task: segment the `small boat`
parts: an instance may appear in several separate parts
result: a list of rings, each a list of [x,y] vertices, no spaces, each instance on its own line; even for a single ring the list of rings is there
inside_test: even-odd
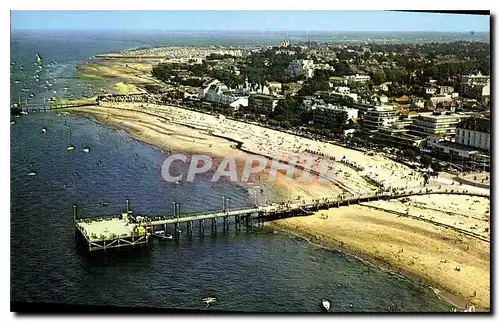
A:
[[[11,124],[15,124],[15,121],[11,121]]]
[[[103,201],[102,206],[108,207],[106,206],[109,206],[109,202],[104,202]]]
[[[43,131],[41,132],[45,134],[47,130],[44,126],[41,131]]]
[[[202,303],[203,301],[206,305],[206,307],[209,307],[210,303],[214,303],[218,300],[214,297],[208,297],[203,299],[202,298]]]
[[[73,144],[71,142],[71,129],[69,132],[69,146],[67,147],[67,151],[70,152],[72,152],[75,148]]]
[[[163,231],[157,231],[153,233],[154,236],[162,239],[166,239],[170,240],[173,239],[173,236],[169,234],[165,234],[165,232]]]
[[[83,150],[84,153],[87,153],[91,150],[87,147],[85,147]]]
[[[330,309],[330,302],[328,300],[324,299],[322,301],[322,308],[326,311],[328,312]]]
[[[37,175],[36,171],[30,171],[28,174],[28,176],[36,176]]]

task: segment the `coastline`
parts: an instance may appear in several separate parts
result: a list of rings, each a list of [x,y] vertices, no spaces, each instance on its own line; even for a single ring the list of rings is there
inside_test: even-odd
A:
[[[466,305],[474,304],[477,311],[490,311],[489,276],[489,243],[425,222],[417,222],[413,219],[400,217],[383,211],[367,209],[361,205],[354,206],[317,212],[311,216],[288,218],[270,222],[268,226],[303,238],[309,242],[330,249],[342,252],[385,269],[398,275],[413,278],[418,278],[420,282],[432,288],[436,294],[459,309],[465,309]],[[328,219],[324,219],[323,214],[328,214]],[[457,273],[456,266],[461,269]]]
[[[198,127],[187,124],[181,125],[160,116],[152,114],[148,115],[142,112],[92,107],[73,111],[79,114],[90,115],[99,122],[127,131],[134,138],[151,145],[163,151],[170,149],[181,152],[206,154],[208,141],[219,148],[213,156],[222,156],[231,155],[242,161],[249,153],[237,149],[244,143],[234,139],[229,139],[207,133]],[[424,271],[415,270],[406,262],[394,262],[385,258],[375,250],[367,249],[373,241],[361,240],[341,240],[334,237],[338,230],[352,228],[348,221],[337,222],[336,228],[329,231],[321,230],[324,222],[311,224],[302,222],[317,217],[326,211],[320,211],[311,216],[282,219],[272,222],[269,226],[292,233],[320,246],[352,255],[364,261],[386,269],[399,275],[419,278],[423,283],[433,288],[437,296],[444,297],[445,301],[453,303],[459,309],[464,308],[469,303],[475,304],[478,310],[489,308],[489,282],[487,287],[488,299],[474,299],[464,293],[463,288],[456,288],[449,282],[443,283],[444,276],[432,276],[432,265]],[[292,189],[293,196],[317,196],[326,191],[310,191],[307,186],[296,184],[278,173],[277,180],[273,183],[260,188],[261,194],[267,198],[275,191],[277,199],[285,199]],[[438,241],[438,245],[444,245],[450,237],[445,230],[429,223],[417,223],[417,220],[405,218],[410,221],[408,231],[389,232],[391,223],[387,223],[383,230],[387,233],[382,236],[382,240],[389,240],[397,238],[398,234],[405,233],[416,227],[427,224],[428,231],[418,237],[435,234],[444,241]],[[394,214],[364,207],[363,212],[372,216],[380,216],[380,213],[397,218]],[[366,223],[360,221],[357,227],[358,231],[363,232]],[[154,121],[162,120],[161,125],[151,126]],[[334,215],[338,217],[339,213],[346,213],[341,209],[337,209]],[[197,138],[191,142],[186,141],[185,137]],[[252,186],[244,186],[251,194]],[[439,234],[433,233],[434,229],[439,230]],[[360,243],[367,247],[360,247],[356,243]],[[394,243],[404,245],[405,241]],[[468,238],[461,234],[458,238]],[[195,140],[203,142],[200,146]],[[421,253],[432,252],[428,249]],[[481,292],[480,296],[484,297],[485,292]]]
[[[369,267],[373,267],[384,271],[397,277],[407,279],[414,283],[430,288],[436,295],[439,299],[460,310],[465,310],[469,301],[456,295],[450,291],[438,288],[434,282],[425,280],[422,278],[392,266],[389,262],[376,259],[372,256],[367,255],[356,252],[350,249],[345,245],[341,246],[326,242],[322,239],[305,231],[295,229],[285,224],[279,220],[267,222],[265,227],[269,230],[278,231],[299,238],[316,247],[330,251],[341,253],[360,261]]]

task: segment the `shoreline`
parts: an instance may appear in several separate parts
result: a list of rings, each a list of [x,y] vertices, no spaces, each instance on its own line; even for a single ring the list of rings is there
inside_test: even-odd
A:
[[[412,283],[416,283],[432,290],[438,299],[460,310],[465,310],[469,302],[463,298],[454,294],[454,292],[445,289],[433,282],[416,275],[410,273],[393,266],[388,262],[377,259],[371,256],[365,255],[350,249],[344,245],[341,246],[326,242],[318,238],[301,230],[294,229],[280,222],[280,220],[276,220],[274,221],[266,222],[267,229],[276,230],[291,236],[297,237],[316,247],[333,252],[338,252],[355,259],[370,267],[381,270],[385,272],[403,279],[409,280]]]

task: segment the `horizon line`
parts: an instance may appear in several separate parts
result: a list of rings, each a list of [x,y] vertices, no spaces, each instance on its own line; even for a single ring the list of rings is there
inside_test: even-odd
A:
[[[446,31],[438,30],[273,30],[251,29],[233,29],[229,30],[219,29],[198,29],[200,30],[192,29],[42,29],[19,29],[10,27],[10,31],[37,31],[39,32],[46,31],[108,31],[122,32],[124,31],[135,31],[144,32],[148,31],[165,32],[257,32],[264,33],[269,32],[284,33],[288,32],[321,33],[387,33],[395,32],[402,33],[468,33],[472,32],[477,33],[490,33],[490,30],[477,30],[479,31],[471,30],[458,31],[444,30]]]

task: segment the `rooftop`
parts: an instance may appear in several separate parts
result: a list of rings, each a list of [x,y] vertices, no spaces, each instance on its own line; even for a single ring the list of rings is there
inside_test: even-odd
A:
[[[478,149],[476,148],[463,145],[454,142],[446,141],[442,141],[438,143],[439,145],[444,146],[457,150],[465,151],[470,152],[478,152]]]
[[[485,118],[474,117],[470,117],[463,120],[457,125],[457,128],[466,129],[481,132],[490,133],[491,128],[491,124],[489,119]]]

